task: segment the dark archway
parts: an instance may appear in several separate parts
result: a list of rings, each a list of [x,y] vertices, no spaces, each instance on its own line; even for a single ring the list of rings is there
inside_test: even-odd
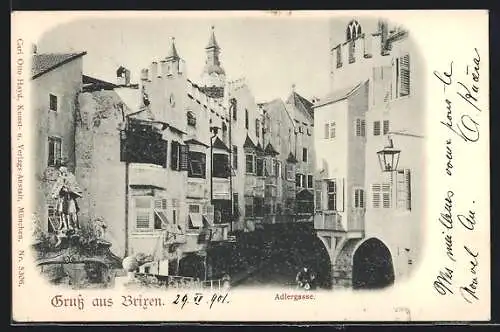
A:
[[[375,238],[370,238],[361,244],[355,252],[353,258],[352,284],[354,289],[380,289],[392,285],[394,282],[394,269],[391,255],[389,250],[383,242]]]

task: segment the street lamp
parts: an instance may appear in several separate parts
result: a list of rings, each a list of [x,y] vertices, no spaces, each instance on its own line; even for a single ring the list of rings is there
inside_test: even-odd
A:
[[[380,166],[383,172],[391,172],[397,170],[401,150],[394,148],[392,137],[388,137],[389,144],[385,146],[382,150],[378,151],[377,153],[379,160]]]

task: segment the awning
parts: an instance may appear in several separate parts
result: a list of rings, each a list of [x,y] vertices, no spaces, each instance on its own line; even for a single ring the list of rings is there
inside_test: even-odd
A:
[[[162,224],[168,225],[168,219],[165,211],[160,209],[154,209],[154,211],[155,213],[162,222]]]
[[[191,223],[193,227],[199,228],[203,227],[203,218],[201,214],[197,213],[193,213],[188,215]]]

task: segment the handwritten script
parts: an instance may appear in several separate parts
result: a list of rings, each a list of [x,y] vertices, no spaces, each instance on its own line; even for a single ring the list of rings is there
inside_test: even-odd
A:
[[[481,89],[481,57],[478,48],[473,48],[468,64],[460,66],[451,60],[444,70],[435,70],[433,74],[443,91],[443,111],[440,117],[440,124],[448,136],[444,142],[444,158],[443,169],[444,177],[452,179],[456,172],[455,158],[458,151],[454,150],[455,145],[464,144],[469,145],[477,143],[480,139],[480,123],[479,119],[483,111],[479,104]],[[446,262],[437,272],[433,285],[435,292],[441,296],[450,296],[457,295],[464,301],[472,304],[480,299],[480,285],[478,279],[478,275],[480,268],[480,254],[471,244],[456,242],[457,232],[464,232],[466,241],[477,226],[476,201],[472,200],[469,207],[457,207],[457,200],[458,194],[450,183],[445,190],[442,200],[441,210],[437,218],[441,228],[442,246]]]

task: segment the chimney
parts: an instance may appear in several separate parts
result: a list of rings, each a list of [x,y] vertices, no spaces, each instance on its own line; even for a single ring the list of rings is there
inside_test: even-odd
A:
[[[387,55],[388,53],[388,47],[387,43],[388,35],[388,25],[386,21],[382,20],[380,20],[378,24],[379,30],[379,32],[381,36],[380,40],[381,42],[381,54],[383,55]]]
[[[117,76],[117,84],[121,86],[126,86],[130,85],[130,70],[129,70],[122,66],[120,66],[117,70],[116,74]]]
[[[151,79],[153,79],[157,77],[158,75],[158,63],[155,61],[154,60],[151,64]]]
[[[141,70],[141,81],[147,81],[149,78],[149,70],[145,68]]]

